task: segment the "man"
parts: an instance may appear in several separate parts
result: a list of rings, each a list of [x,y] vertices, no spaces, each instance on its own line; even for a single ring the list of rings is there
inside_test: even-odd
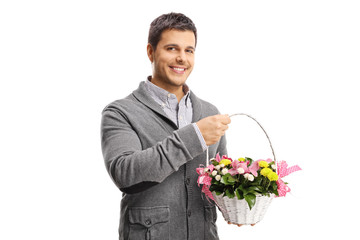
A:
[[[209,155],[214,157],[216,153],[226,154],[224,134],[231,119],[226,115],[220,115],[216,107],[198,98],[185,83],[194,66],[194,57],[197,40],[197,34],[195,26],[191,20],[182,14],[172,13],[160,16],[151,23],[147,48],[147,53],[153,68],[152,74],[145,82],[141,82],[139,88],[127,97],[109,104],[103,111],[101,131],[103,155],[107,169],[113,181],[123,193],[121,204],[121,213],[119,231],[119,239],[142,240],[140,239],[205,240],[218,239],[217,229],[215,223],[217,217],[215,206],[206,199],[197,184],[197,176],[196,169],[201,164],[206,165],[206,155],[205,150],[209,147]]]

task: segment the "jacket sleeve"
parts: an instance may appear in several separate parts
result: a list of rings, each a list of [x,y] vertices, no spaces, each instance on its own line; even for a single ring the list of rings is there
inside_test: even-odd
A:
[[[109,109],[103,111],[101,126],[101,132],[102,150],[106,167],[109,174],[114,182],[120,190],[126,193],[134,193],[146,190],[148,188],[163,181],[168,176],[179,169],[181,166],[203,152],[201,143],[193,126],[190,124],[180,129],[175,131],[169,136],[150,148],[142,149],[141,142],[136,132],[132,127],[125,115],[121,114],[121,112]]]

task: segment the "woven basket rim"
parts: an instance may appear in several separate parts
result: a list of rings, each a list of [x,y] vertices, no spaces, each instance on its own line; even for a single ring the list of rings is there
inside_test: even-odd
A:
[[[277,196],[273,193],[269,193],[270,195],[271,196],[261,195],[256,195],[257,198],[260,197],[258,198],[263,197],[273,197]],[[225,198],[225,197],[229,199],[230,199],[245,200],[243,199],[239,199],[235,196],[234,198],[229,198],[228,196],[224,195],[221,197]],[[216,194],[215,192],[211,192],[213,196],[220,197],[222,196],[220,195],[216,195]]]

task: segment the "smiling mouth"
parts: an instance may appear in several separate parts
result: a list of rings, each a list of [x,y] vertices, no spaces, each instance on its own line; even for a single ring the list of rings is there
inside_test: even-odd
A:
[[[176,73],[181,74],[185,73],[186,69],[187,68],[179,67],[170,66],[170,69],[172,69],[172,71]]]

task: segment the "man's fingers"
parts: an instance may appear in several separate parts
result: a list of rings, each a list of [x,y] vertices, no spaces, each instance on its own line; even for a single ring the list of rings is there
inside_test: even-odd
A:
[[[239,227],[243,226],[243,224],[239,224],[231,223],[230,221],[226,222],[229,224],[233,224],[238,226]],[[256,223],[252,224],[249,225],[254,226],[255,226]]]
[[[220,119],[220,121],[222,124],[226,124],[226,125],[231,123],[231,120],[228,114],[224,114],[226,115],[219,115]]]
[[[228,123],[232,122],[231,121],[229,116],[227,115],[213,115],[215,116],[210,116],[202,119],[196,123],[200,131],[203,136],[205,141],[208,146],[212,145],[219,141],[221,137],[225,135],[225,131],[229,129]]]
[[[238,226],[239,227],[240,227],[244,224],[239,224],[231,223],[230,221],[226,222],[229,224],[233,224]]]

